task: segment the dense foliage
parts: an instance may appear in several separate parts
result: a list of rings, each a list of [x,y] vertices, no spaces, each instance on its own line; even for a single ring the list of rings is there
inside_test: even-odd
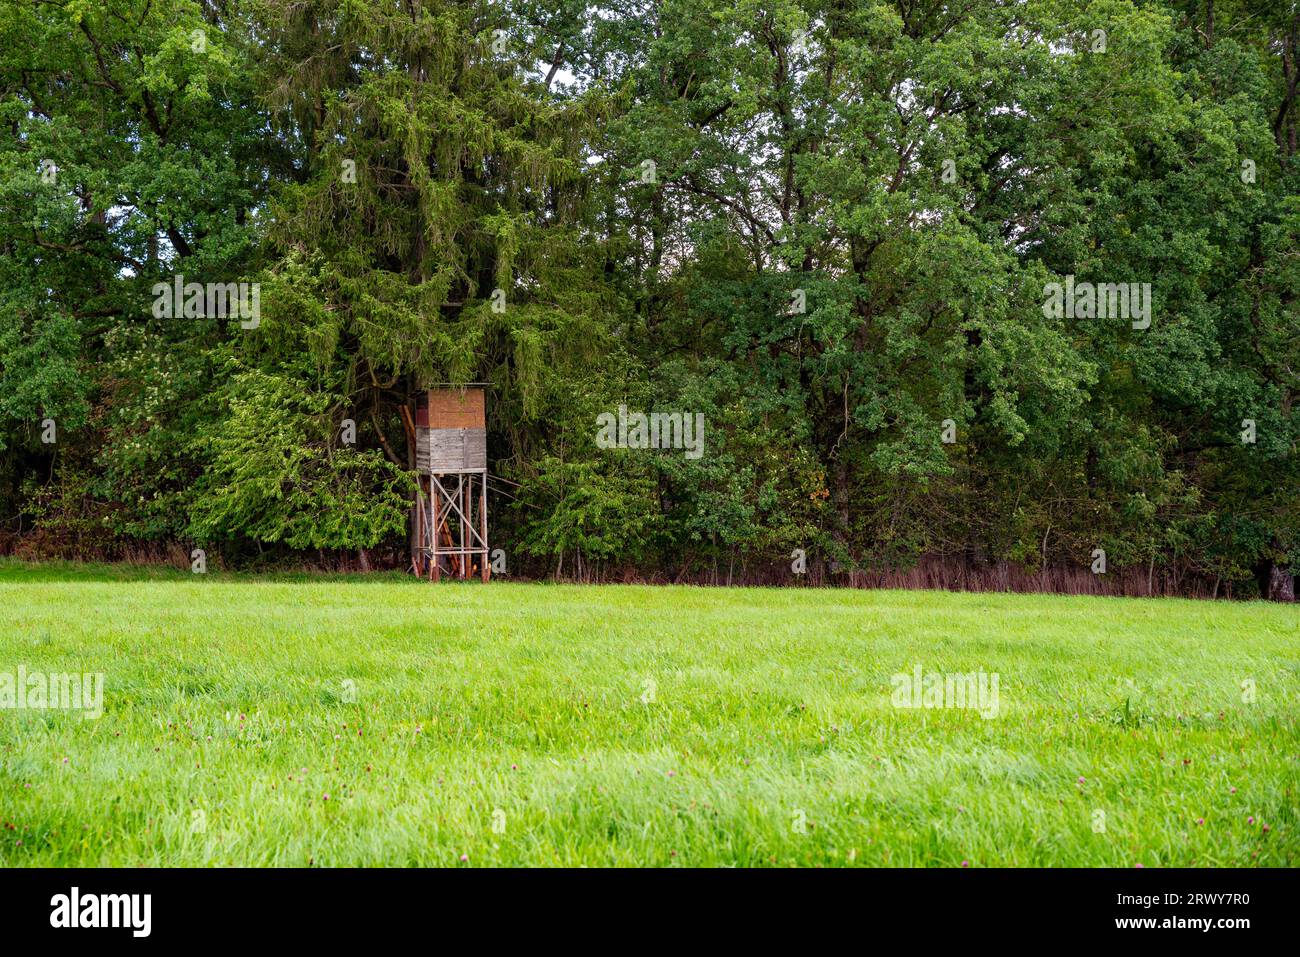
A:
[[[79,556],[184,553],[198,545],[226,563],[310,561],[405,564],[413,458],[401,409],[431,383],[488,381],[494,537],[516,572],[795,582],[791,558],[803,550],[810,579],[870,583],[937,560],[968,584],[1032,575],[1071,568],[1089,580],[1102,550],[1110,577],[1152,590],[1289,597],[1300,560],[1300,10],[1278,0],[761,0],[499,0],[0,0],[0,517],[12,549]],[[600,447],[596,419],[619,408],[704,415],[703,455]],[[159,314],[156,283],[258,283],[261,315]],[[1049,308],[1050,284],[1132,284],[1132,315]]]

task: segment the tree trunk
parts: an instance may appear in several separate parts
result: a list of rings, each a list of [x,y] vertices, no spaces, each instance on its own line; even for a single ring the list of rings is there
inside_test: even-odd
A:
[[[416,487],[411,505],[408,510],[408,549],[412,568],[418,576],[420,572],[421,527],[423,484],[417,473],[416,478]],[[400,407],[407,440],[407,466],[411,472],[417,472],[417,443],[414,422],[408,403]],[[408,375],[408,390],[413,391],[414,378]]]
[[[1269,579],[1267,596],[1269,600],[1284,602],[1295,602],[1295,579],[1290,570],[1279,566],[1275,563],[1270,563],[1269,570]]]

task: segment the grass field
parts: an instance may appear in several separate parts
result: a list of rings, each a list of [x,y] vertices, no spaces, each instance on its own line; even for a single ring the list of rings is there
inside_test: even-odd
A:
[[[0,672],[103,672],[103,716],[92,721],[71,710],[0,710],[0,865],[931,865],[1296,866],[1300,849],[1300,611],[1275,605],[911,592],[421,583],[402,578],[264,578],[0,563]],[[998,712],[894,707],[892,675],[931,671],[998,673]]]

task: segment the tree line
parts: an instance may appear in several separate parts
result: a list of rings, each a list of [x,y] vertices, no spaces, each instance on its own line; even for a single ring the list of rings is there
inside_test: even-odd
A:
[[[409,559],[414,454],[405,415],[431,383],[487,381],[492,537],[513,574],[616,580],[939,585],[1291,598],[1300,558],[1300,318],[1299,11],[1290,0],[532,0],[0,0],[0,550],[32,557],[183,559],[196,546],[229,567],[404,567]],[[700,455],[600,438],[619,410],[700,425]]]

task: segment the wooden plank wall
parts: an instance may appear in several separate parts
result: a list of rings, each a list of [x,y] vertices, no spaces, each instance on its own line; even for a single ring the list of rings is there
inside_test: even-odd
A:
[[[427,474],[439,474],[486,469],[486,430],[482,428],[421,428],[416,426],[417,444],[416,465],[419,472]]]

